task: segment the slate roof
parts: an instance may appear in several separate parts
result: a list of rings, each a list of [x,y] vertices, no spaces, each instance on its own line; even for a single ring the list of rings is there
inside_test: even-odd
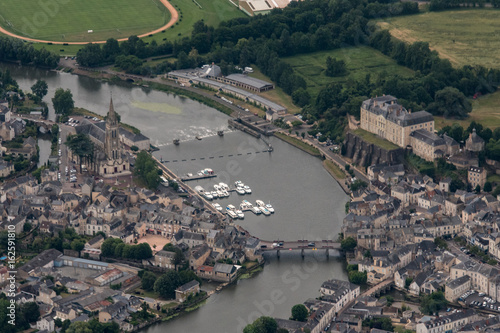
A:
[[[437,146],[446,145],[446,143],[444,139],[435,134],[423,129],[419,129],[419,130],[414,131],[409,135],[414,138],[434,147]]]

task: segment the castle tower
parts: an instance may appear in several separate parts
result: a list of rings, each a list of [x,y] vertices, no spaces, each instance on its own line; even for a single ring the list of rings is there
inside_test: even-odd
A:
[[[109,160],[116,160],[121,158],[120,144],[118,134],[119,136],[119,124],[118,117],[114,109],[112,97],[111,96],[109,110],[107,114],[105,134],[104,151],[105,149],[106,158]]]

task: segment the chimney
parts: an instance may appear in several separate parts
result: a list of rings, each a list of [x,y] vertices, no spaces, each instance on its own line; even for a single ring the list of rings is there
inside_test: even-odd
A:
[[[408,111],[409,114],[411,114],[412,110],[411,111],[411,107]]]

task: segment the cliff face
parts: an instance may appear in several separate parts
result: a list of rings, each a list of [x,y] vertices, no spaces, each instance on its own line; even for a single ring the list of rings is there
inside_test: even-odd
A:
[[[389,150],[381,148],[371,143],[366,142],[362,139],[354,134],[349,132],[346,136],[344,143],[343,155],[353,160],[353,162],[360,166],[367,166],[382,163],[388,163],[393,164],[402,163],[404,158],[404,149],[400,148]]]

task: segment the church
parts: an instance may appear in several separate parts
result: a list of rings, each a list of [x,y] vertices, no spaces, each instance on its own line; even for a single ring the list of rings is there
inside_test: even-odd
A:
[[[107,178],[127,175],[131,175],[130,168],[130,163],[128,157],[123,148],[123,145],[120,139],[120,130],[118,116],[114,109],[112,97],[110,103],[109,110],[107,114],[105,122],[95,123],[88,123],[75,127],[77,134],[82,133],[88,135],[91,140],[94,144],[94,157],[92,165],[89,166],[89,169],[103,177]]]

